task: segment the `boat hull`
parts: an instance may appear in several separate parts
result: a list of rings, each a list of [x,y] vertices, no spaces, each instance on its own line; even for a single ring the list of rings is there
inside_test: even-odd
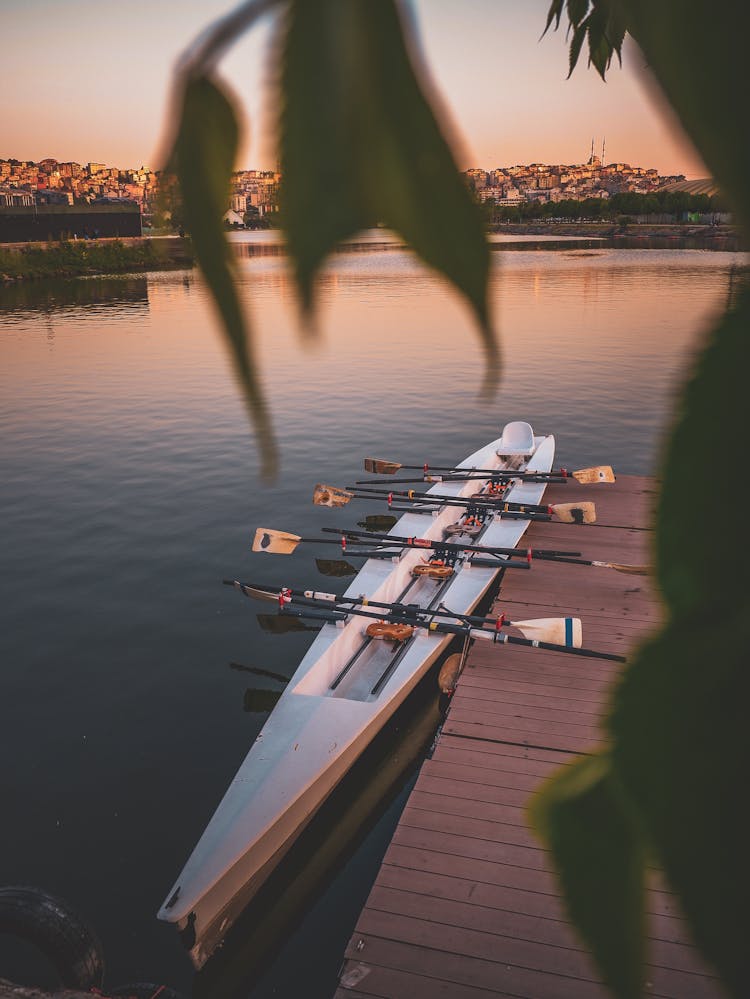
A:
[[[452,635],[419,630],[395,652],[389,643],[366,639],[367,618],[352,616],[344,623],[324,624],[239,769],[158,916],[178,925],[195,966],[201,966],[346,772],[451,641]],[[393,561],[369,559],[346,592],[350,595],[365,595],[373,600],[398,601],[408,590],[408,600],[436,607],[439,600],[456,613],[472,612],[502,567],[472,567],[464,561],[452,578],[443,584],[428,579],[414,580],[411,569],[424,558],[424,550],[409,550]],[[392,529],[392,534],[442,539],[444,527],[460,518],[462,507],[443,507],[439,514],[406,513]],[[507,547],[516,546],[529,522],[496,518],[491,520],[477,543]],[[528,469],[549,472],[554,455],[554,438],[537,438]],[[466,458],[462,467],[503,467],[497,452],[502,437]],[[512,500],[537,504],[543,495],[545,484],[524,482],[513,486]],[[476,483],[443,483],[429,490],[438,495],[467,496],[477,488]]]

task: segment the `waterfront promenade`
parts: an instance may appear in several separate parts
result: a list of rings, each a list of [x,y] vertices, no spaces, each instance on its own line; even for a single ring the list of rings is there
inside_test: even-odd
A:
[[[600,723],[620,664],[522,648],[496,647],[478,642],[470,654],[432,756],[426,760],[345,953],[336,999],[377,996],[392,999],[478,999],[495,995],[531,999],[605,999],[610,995],[600,982],[592,962],[566,919],[548,855],[526,825],[525,806],[532,791],[553,771],[602,743]],[[627,655],[658,623],[661,610],[650,579],[605,569],[537,562],[528,573],[506,573],[495,608],[516,619],[574,614],[583,620],[584,646]],[[651,512],[656,493],[653,480],[626,475],[610,486],[580,487],[573,483],[548,488],[549,502],[596,498],[598,524],[587,527],[534,522],[526,536],[533,546],[581,550],[585,558],[635,564],[651,561]],[[654,872],[648,898],[648,960],[646,994],[675,999],[717,999],[723,993],[689,942],[675,899]]]

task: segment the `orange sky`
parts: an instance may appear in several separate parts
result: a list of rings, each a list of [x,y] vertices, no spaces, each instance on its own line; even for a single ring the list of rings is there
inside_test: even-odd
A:
[[[647,96],[640,53],[633,47],[626,51],[623,70],[613,66],[606,85],[583,62],[567,82],[567,49],[562,30],[540,40],[549,0],[414,0],[412,6],[430,71],[460,140],[459,165],[488,168],[533,162],[579,163],[587,159],[593,137],[598,153],[606,137],[606,159],[699,177],[708,173],[672,120]],[[132,0],[126,5],[80,0],[4,0],[2,80],[5,99],[0,117],[0,156],[36,160],[49,156],[86,162],[93,160],[123,167],[158,164],[158,147],[165,119],[171,66],[200,28],[233,5],[213,0]],[[273,167],[276,159],[273,137],[273,90],[264,83],[273,72],[267,61],[273,26],[268,18],[235,45],[221,66],[247,112],[248,128],[238,167]]]

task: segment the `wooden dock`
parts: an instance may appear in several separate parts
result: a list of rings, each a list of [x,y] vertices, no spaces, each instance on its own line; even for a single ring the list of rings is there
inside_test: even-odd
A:
[[[471,652],[432,757],[426,760],[346,951],[335,999],[378,996],[388,999],[476,999],[493,995],[534,999],[606,999],[610,996],[565,916],[548,855],[527,827],[524,810],[530,794],[551,771],[602,744],[600,723],[619,664],[523,648],[477,643]],[[530,572],[506,572],[496,607],[512,619],[572,615],[582,618],[585,647],[626,654],[659,623],[660,607],[649,578],[606,569],[537,562]],[[549,502],[595,499],[597,525],[532,524],[526,537],[533,547],[580,550],[585,558],[633,564],[651,563],[651,513],[656,494],[653,480],[628,475],[612,485],[582,487],[573,482],[548,488]],[[688,940],[675,900],[654,875],[649,895],[648,995],[678,999],[713,999],[723,993]]]

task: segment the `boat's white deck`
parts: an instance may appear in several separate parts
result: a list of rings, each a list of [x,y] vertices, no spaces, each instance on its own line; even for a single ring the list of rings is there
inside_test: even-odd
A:
[[[411,639],[394,649],[391,643],[367,640],[364,632],[370,619],[351,615],[344,624],[324,624],[235,776],[158,915],[165,920],[191,926],[196,939],[190,953],[200,966],[232,922],[238,898],[272,866],[368,743],[450,641],[451,635],[417,629]],[[423,578],[413,582],[411,568],[428,555],[425,549],[408,549],[393,561],[368,559],[346,594],[393,602],[404,599],[428,608],[442,600],[455,613],[471,613],[502,566],[474,567],[459,559],[455,574],[444,584]],[[459,520],[466,507],[443,506],[436,514],[407,512],[389,533],[443,541],[443,528]],[[530,521],[494,516],[475,543],[507,547],[516,547]],[[504,468],[496,452],[502,441],[497,439],[464,460],[462,468]],[[536,448],[527,470],[550,471],[554,455],[554,437],[534,438]],[[517,482],[504,496],[512,501],[539,503],[546,483]],[[470,496],[482,482],[436,483],[429,491],[436,495]],[[351,669],[340,679],[343,666],[356,655]]]

